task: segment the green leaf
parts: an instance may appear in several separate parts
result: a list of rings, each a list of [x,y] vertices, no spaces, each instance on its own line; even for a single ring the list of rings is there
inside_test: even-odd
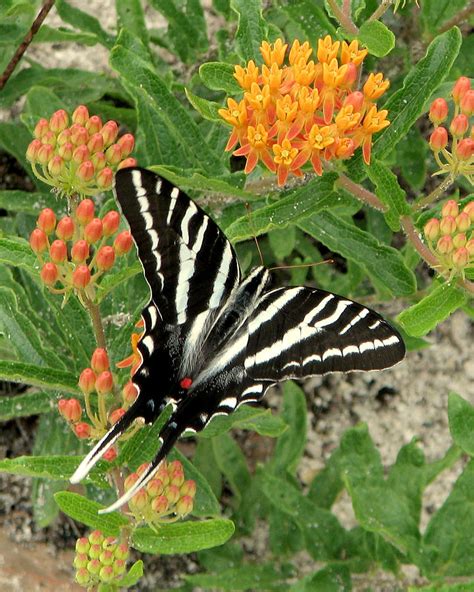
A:
[[[114,39],[112,36],[103,29],[98,19],[83,11],[71,5],[63,0],[56,0],[55,7],[62,20],[83,31],[94,34],[97,38],[99,42],[109,49],[112,47]]]
[[[401,216],[410,214],[410,208],[406,200],[406,193],[400,186],[396,177],[387,166],[373,159],[370,166],[365,165],[367,174],[370,180],[375,184],[377,191],[377,195],[382,202],[388,207],[388,211],[384,214],[388,226],[394,231],[399,231],[401,226],[400,221]]]
[[[382,57],[388,54],[395,47],[395,36],[392,31],[389,30],[385,24],[377,20],[364,22],[360,28],[357,36],[362,45],[363,45],[368,49],[371,54],[377,57]]]
[[[47,207],[53,209],[58,215],[58,208],[61,208],[61,202],[52,194],[47,194],[35,192],[29,192],[17,190],[5,190],[0,192],[0,208],[7,210],[9,212],[21,212],[37,216],[41,210]]]
[[[227,416],[218,416],[212,419],[202,432],[198,433],[200,438],[211,438],[226,433],[233,427],[244,429],[252,429],[263,435],[272,435],[276,436],[282,433],[286,427],[283,420],[272,417],[271,410],[266,410],[260,407],[252,407],[245,404],[233,413]],[[277,423],[273,420],[277,419]]]
[[[272,410],[266,408],[262,414],[251,417],[249,419],[238,422],[241,429],[252,430],[263,436],[274,437],[278,437],[288,430],[288,428],[285,422],[280,416],[273,414]]]
[[[290,226],[285,229],[276,229],[268,234],[269,243],[277,261],[280,261],[291,255],[292,252],[296,244],[296,227]]]
[[[142,552],[156,554],[190,553],[224,544],[232,535],[235,529],[233,522],[226,519],[211,519],[203,521],[189,521],[170,524],[163,524],[159,526],[157,532],[148,527],[138,528],[132,533],[131,545],[136,549]]]
[[[218,110],[222,107],[217,103],[213,102],[198,96],[194,94],[186,88],[185,93],[187,98],[191,104],[202,117],[207,120],[220,123],[224,123],[223,120],[218,113]]]
[[[265,233],[277,228],[286,228],[290,223],[294,223],[319,212],[324,208],[334,205],[338,199],[333,190],[337,175],[330,173],[314,179],[305,185],[291,192],[286,196],[262,208],[252,211],[251,216],[247,215],[236,220],[225,228],[225,233],[229,240],[236,242],[242,241]]]
[[[301,229],[324,244],[332,251],[339,253],[362,267],[372,276],[382,283],[386,289],[396,295],[402,296],[412,294],[416,288],[416,280],[412,271],[406,267],[401,253],[392,247],[382,244],[370,234],[330,212],[325,210],[317,215],[298,223]]]
[[[220,470],[224,475],[229,483],[230,487],[239,501],[241,500],[244,493],[250,487],[251,477],[247,465],[245,457],[237,443],[232,438],[229,434],[222,434],[212,440],[214,455]]]
[[[24,239],[18,237],[16,238],[0,238],[0,262],[15,267],[19,267],[24,269],[34,276],[38,277],[37,260],[28,242]]]
[[[96,35],[84,32],[80,33],[63,27],[57,28],[51,27],[46,24],[43,24],[33,39],[33,43],[40,43],[44,42],[49,43],[57,43],[66,42],[82,44],[88,46],[92,46],[98,43]]]
[[[433,33],[436,33],[442,24],[466,7],[467,0],[425,0],[421,5],[421,19],[427,30]]]
[[[323,38],[328,34],[337,38],[336,29],[324,10],[325,9],[311,0],[294,0],[290,3],[286,3],[280,7],[290,18],[293,24],[304,34],[298,37],[302,42],[305,37],[310,42],[311,47],[317,47],[317,42],[319,38]]]
[[[61,370],[12,361],[0,360],[0,379],[12,382],[16,382],[48,389],[63,391],[70,393],[79,394],[79,390],[77,384],[77,377],[75,374]]]
[[[32,139],[30,134],[25,126],[17,121],[15,123],[7,122],[0,122],[0,147],[15,157],[26,171],[30,172],[31,168],[26,158],[26,150]]]
[[[340,460],[341,454],[340,449],[336,449],[331,455],[325,466],[314,478],[311,484],[308,494],[308,498],[316,505],[323,508],[330,509],[344,488],[344,483],[341,476],[341,469]]]
[[[106,514],[98,514],[99,510],[106,507],[75,493],[63,491],[54,495],[55,499],[61,511],[75,520],[84,524],[93,529],[99,529],[107,536],[119,536],[121,527],[129,525],[129,520],[121,513],[117,512],[113,512]]]
[[[200,589],[207,589],[223,591],[256,590],[263,590],[267,592],[274,590],[287,590],[286,577],[274,563],[266,564],[243,563],[241,566],[225,569],[214,574],[198,574],[185,576],[186,581],[190,582],[194,586]]]
[[[450,393],[448,400],[448,412],[450,432],[455,443],[465,452],[471,456],[474,456],[474,407],[467,401],[455,393]]]
[[[237,95],[243,92],[234,76],[234,66],[224,62],[206,62],[199,67],[199,75],[204,85],[211,90],[220,91],[224,91],[230,95]]]
[[[318,590],[326,592],[350,592],[352,589],[350,573],[347,567],[343,565],[334,565],[325,567],[311,576],[307,576],[300,581],[289,588],[289,592],[312,592]]]
[[[461,475],[457,480],[444,504],[432,517],[427,527],[423,541],[424,546],[431,556],[429,576],[454,577],[474,575],[474,557],[472,553],[474,542],[474,462],[472,458]]]
[[[419,302],[404,311],[398,315],[397,320],[405,331],[409,334],[416,337],[421,337],[425,335],[443,321],[457,309],[465,303],[467,298],[463,291],[453,283],[445,283],[435,287],[433,291]]]
[[[136,585],[138,581],[143,575],[144,572],[143,567],[143,560],[137,560],[131,567],[125,575],[120,579],[118,583],[121,588],[126,588],[131,587]]]
[[[18,395],[6,396],[0,397],[0,421],[6,421],[15,418],[46,413],[52,410],[57,396],[47,392],[33,392]]]
[[[117,31],[124,27],[144,45],[148,52],[149,36],[145,21],[144,9],[140,0],[128,0],[125,2],[116,2],[117,18]]]
[[[235,39],[239,55],[246,62],[253,59],[256,63],[261,63],[262,59],[259,49],[262,42],[267,36],[265,22],[262,16],[262,6],[260,0],[231,0],[230,7],[238,14],[238,25]]]
[[[392,123],[384,131],[374,137],[372,152],[373,157],[382,160],[392,151],[399,141],[403,139],[418,118],[423,112],[426,98],[431,96],[448,74],[459,51],[462,39],[459,29],[455,27],[435,38],[429,46],[425,57],[409,70],[402,88],[393,94],[383,106],[389,113],[388,118]],[[360,152],[348,163],[348,168],[354,180],[361,181],[364,177],[364,172],[362,164],[362,156]]]
[[[102,302],[106,296],[107,296],[117,287],[143,271],[141,265],[138,261],[118,271],[113,271],[106,274],[100,282],[98,286],[96,299],[98,303]]]

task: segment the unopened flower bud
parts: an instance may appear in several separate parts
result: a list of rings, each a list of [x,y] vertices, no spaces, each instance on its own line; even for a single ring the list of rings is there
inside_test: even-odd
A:
[[[130,157],[125,159],[120,162],[117,168],[117,170],[119,170],[127,168],[134,167],[137,165],[137,160],[134,158]]]
[[[67,247],[64,241],[57,239],[51,244],[50,251],[50,256],[53,263],[60,264],[67,260]]]
[[[58,178],[63,173],[64,169],[64,161],[62,157],[58,155],[54,155],[48,163],[48,170],[51,176]]]
[[[461,269],[465,267],[469,263],[470,255],[468,249],[465,247],[459,247],[452,255],[452,259],[453,263],[456,268]]]
[[[100,248],[97,254],[96,263],[98,269],[102,271],[106,271],[112,268],[115,260],[115,252],[111,246],[107,246],[107,245]]]
[[[91,545],[102,545],[105,539],[105,537],[102,531],[98,530],[93,530],[89,535],[88,539]]]
[[[470,89],[470,79],[464,76],[461,76],[456,82],[453,88],[452,93],[453,99],[455,103],[459,103],[462,98]]]
[[[68,421],[73,422],[78,422],[82,415],[82,410],[80,402],[74,398],[70,399],[60,399],[58,402],[58,409],[60,414]]]
[[[49,122],[45,118],[41,118],[36,125],[34,131],[34,137],[37,139],[42,139],[42,138],[49,130]]]
[[[90,135],[96,134],[97,133],[101,130],[102,126],[102,122],[100,117],[96,115],[92,116],[91,116],[85,124],[85,127]]]
[[[79,265],[73,272],[72,280],[73,286],[77,289],[84,289],[90,282],[91,278],[91,274],[89,269],[87,265]]]
[[[470,217],[467,213],[463,211],[456,218],[456,225],[458,230],[462,232],[469,230],[471,223]]]
[[[86,368],[81,372],[79,380],[79,386],[82,392],[89,394],[94,391],[95,388],[96,376],[94,372],[91,368]]]
[[[437,246],[437,251],[442,255],[451,253],[453,251],[454,247],[452,238],[450,235],[446,235],[441,237],[438,241]]]
[[[73,564],[76,569],[84,568],[86,567],[89,560],[88,554],[84,553],[79,553],[75,555],[74,559]]]
[[[60,156],[67,162],[71,161],[74,151],[74,146],[71,142],[67,142],[58,147],[58,155]]]
[[[102,456],[103,460],[110,462],[111,462],[117,458],[117,449],[113,446],[107,450]]]
[[[72,133],[69,127],[60,133],[57,138],[57,144],[58,146],[62,146],[67,143],[71,144],[71,137]]]
[[[41,279],[45,285],[49,286],[53,286],[56,282],[58,278],[59,274],[57,267],[54,263],[46,263],[42,268],[40,275]]]
[[[124,560],[120,559],[115,559],[113,566],[114,573],[116,576],[120,576],[124,574],[126,570],[126,563]]]
[[[124,561],[128,558],[129,554],[129,550],[128,546],[124,543],[122,543],[118,545],[116,551],[115,549],[115,554],[116,558]]]
[[[76,210],[76,217],[78,221],[81,225],[85,225],[91,221],[94,217],[94,202],[90,199],[83,199],[79,204]]]
[[[107,190],[111,189],[113,184],[113,172],[110,167],[106,167],[98,172],[96,179],[97,185],[100,189]]]
[[[99,559],[103,565],[112,565],[114,561],[115,558],[113,553],[109,550],[103,550],[99,557]]]
[[[453,237],[453,244],[455,248],[459,248],[465,246],[467,242],[467,238],[465,233],[459,233]]]
[[[111,412],[109,416],[109,421],[111,425],[113,425],[125,414],[126,410],[123,408],[118,408]]]
[[[102,582],[107,583],[112,581],[115,577],[115,575],[114,570],[112,565],[106,565],[101,568],[101,569],[99,573],[99,577]]]
[[[113,376],[110,371],[102,371],[97,377],[95,386],[98,393],[101,394],[107,394],[111,392],[113,388]]]
[[[44,231],[48,235],[52,233],[56,225],[56,217],[52,209],[48,208],[44,208],[41,212],[37,220],[37,224],[38,228]]]
[[[471,258],[472,257],[474,256],[474,238],[472,238],[466,243],[465,247],[467,250]]]
[[[126,491],[132,487],[139,478],[139,477],[138,473],[131,473],[124,481],[124,487],[125,491]]]
[[[459,212],[459,208],[458,203],[454,200],[452,199],[445,202],[442,208],[442,216],[448,216],[455,217],[457,216]]]
[[[456,137],[460,137],[464,135],[468,129],[469,125],[469,121],[466,115],[460,114],[455,117],[452,120],[449,128],[452,135]]]
[[[90,160],[87,160],[81,164],[76,171],[76,175],[79,180],[86,183],[92,180],[94,176],[95,172],[93,164]]]
[[[461,99],[460,104],[461,112],[469,118],[474,112],[474,90],[468,90]]]
[[[110,550],[114,552],[117,547],[117,538],[112,536],[110,536],[105,538],[102,544],[102,548]]]
[[[77,538],[75,548],[77,552],[78,553],[82,554],[84,553],[88,553],[88,551],[90,547],[90,542],[88,538],[86,537],[82,537],[78,539]]]
[[[42,145],[42,142],[38,139],[34,139],[29,145],[27,149],[26,156],[26,158],[31,162],[36,162],[38,151]]]
[[[160,479],[154,478],[147,484],[146,488],[147,492],[150,496],[150,497],[154,498],[160,495],[162,495],[164,487],[162,482]]]
[[[343,105],[345,106],[352,105],[354,112],[359,112],[362,108],[364,101],[364,96],[362,92],[358,91],[355,91],[346,96]]]
[[[180,489],[180,494],[183,496],[190,496],[192,499],[195,495],[196,491],[196,482],[193,480],[186,480],[182,485]]]
[[[75,124],[70,128],[71,133],[70,140],[75,146],[86,145],[89,139],[89,135],[85,127]]]
[[[444,121],[447,117],[449,108],[448,109],[448,104],[445,99],[441,98],[437,98],[431,103],[429,114],[429,118],[434,124],[438,125]]]
[[[151,505],[152,510],[158,514],[160,515],[166,513],[168,509],[169,505],[168,498],[164,495],[160,495],[152,500]]]
[[[29,239],[30,245],[32,249],[36,254],[41,253],[47,249],[48,244],[48,240],[45,232],[39,228],[36,228],[31,234]]]
[[[131,499],[129,503],[132,508],[139,511],[145,509],[149,502],[149,498],[147,493],[145,489],[140,489]]]
[[[100,562],[98,558],[94,558],[89,561],[89,562],[87,566],[87,569],[90,574],[94,575],[98,575],[102,567]]]
[[[463,208],[463,212],[469,215],[471,222],[474,222],[474,200],[472,201],[471,201]]]
[[[57,139],[55,134],[51,131],[47,131],[43,136],[42,139],[42,143],[51,145],[54,149],[57,143]]]
[[[112,165],[117,165],[122,159],[122,150],[121,146],[117,143],[113,144],[106,150],[105,155],[108,162]]]
[[[120,216],[118,212],[113,210],[107,213],[102,219],[103,225],[103,232],[104,236],[108,237],[112,235],[117,231],[120,224]]]
[[[99,133],[98,132],[93,134],[90,138],[88,143],[87,146],[91,153],[100,152],[102,151],[104,147],[104,143],[103,136]]]
[[[72,155],[72,160],[77,164],[79,164],[83,163],[89,159],[90,155],[90,154],[89,150],[87,146],[88,145],[82,144],[75,148]]]
[[[108,146],[114,142],[117,137],[119,129],[117,124],[114,120],[110,120],[105,123],[100,132],[103,137],[105,145]]]
[[[436,241],[440,234],[440,224],[438,219],[432,218],[425,224],[424,229],[424,233],[427,239],[431,241]]]
[[[57,134],[67,128],[68,124],[68,115],[65,110],[62,109],[55,112],[51,117],[49,121],[49,129]]]
[[[180,494],[179,487],[175,485],[170,485],[165,488],[164,494],[168,500],[169,504],[171,505],[175,503],[176,503],[180,496]]]
[[[84,126],[87,121],[89,118],[89,113],[87,107],[83,105],[79,105],[75,110],[72,115],[72,120],[74,124],[78,124],[82,126]]]
[[[71,251],[71,258],[74,263],[81,263],[85,261],[89,256],[89,247],[88,243],[84,240],[80,240],[73,244]]]
[[[114,241],[114,247],[115,251],[118,256],[128,253],[131,249],[133,242],[131,234],[129,231],[123,231],[117,235]]]
[[[92,154],[90,159],[93,165],[94,165],[94,169],[98,172],[103,171],[101,170],[105,168],[107,161],[106,163],[106,158],[104,153],[100,151]]]
[[[124,135],[119,139],[117,143],[121,148],[122,154],[122,158],[127,156],[133,151],[134,145],[134,136],[129,133]]]
[[[433,151],[439,151],[443,149],[447,146],[448,140],[448,135],[447,131],[444,127],[440,126],[435,129],[432,133],[429,140],[430,146]]]
[[[357,79],[358,77],[358,69],[356,65],[352,62],[347,63],[347,69],[345,74],[344,77],[343,84],[349,87],[351,87]]]
[[[138,475],[142,475],[150,466],[150,463],[143,463],[138,467],[137,471]]]
[[[459,159],[463,161],[470,160],[474,154],[474,139],[470,138],[464,138],[459,142],[457,146],[456,153]]]
[[[101,348],[96,348],[93,353],[91,360],[91,367],[96,373],[100,373],[109,369],[110,365],[108,355],[105,349]]]
[[[79,439],[86,439],[90,437],[91,431],[91,426],[88,424],[84,422],[80,422],[74,425],[74,431],[76,435]]]
[[[54,150],[52,144],[42,144],[39,148],[36,156],[36,160],[39,164],[43,165],[47,165],[47,164],[52,157]]]
[[[75,580],[79,585],[84,587],[88,585],[90,581],[90,573],[86,567],[82,567],[78,569],[77,570],[75,576]]]
[[[128,381],[125,385],[122,391],[123,398],[125,403],[129,405],[133,403],[136,400],[138,392],[134,384],[130,381]]]
[[[442,235],[450,235],[454,232],[456,231],[456,222],[454,217],[452,216],[445,216],[441,219],[440,224],[440,231]]]
[[[74,223],[71,217],[66,216],[61,219],[58,223],[56,229],[56,235],[61,239],[65,241],[71,240],[73,236],[74,232]]]
[[[89,222],[86,226],[84,230],[84,237],[86,241],[90,244],[94,243],[101,239],[103,235],[103,226],[101,218],[95,218]]]
[[[176,513],[180,516],[184,516],[188,514],[192,511],[193,507],[193,497],[187,495],[182,497],[178,501],[176,505]]]

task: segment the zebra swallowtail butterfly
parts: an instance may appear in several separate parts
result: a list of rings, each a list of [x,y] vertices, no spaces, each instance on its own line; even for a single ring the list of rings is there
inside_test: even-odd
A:
[[[377,313],[346,298],[310,287],[268,288],[270,273],[264,267],[257,267],[243,280],[234,249],[216,224],[182,191],[154,173],[141,168],[128,168],[117,172],[115,183],[116,198],[130,227],[152,297],[143,311],[144,333],[138,345],[142,360],[132,379],[138,391],[138,398],[122,417],[86,456],[72,477],[71,482],[76,483],[83,479],[98,460],[138,417],[148,423],[153,423],[168,404],[172,404],[172,414],[160,433],[160,449],[150,466],[129,490],[104,512],[114,511],[125,503],[152,478],[159,465],[185,430],[200,431],[217,415],[229,414],[242,404],[259,401],[271,385],[283,380],[333,372],[382,369],[394,365],[404,357],[405,347],[399,334]]]

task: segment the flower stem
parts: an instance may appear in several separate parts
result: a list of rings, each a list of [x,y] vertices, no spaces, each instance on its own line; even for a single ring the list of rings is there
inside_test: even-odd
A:
[[[83,301],[90,315],[97,343],[97,347],[107,349],[106,345],[105,334],[100,313],[99,306],[92,301],[88,296],[84,295]]]
[[[345,13],[339,6],[335,0],[328,0],[328,3],[335,17],[346,31],[347,32],[353,35],[357,35],[359,31],[352,19],[350,15]]]
[[[374,21],[380,19],[383,15],[393,3],[393,0],[382,0],[381,4],[378,7],[368,19],[368,21]]]
[[[470,0],[469,4],[463,9],[456,14],[450,19],[445,22],[439,30],[440,34],[450,29],[454,26],[458,25],[467,20],[474,12],[474,4],[473,0]]]
[[[432,192],[425,196],[421,198],[413,205],[412,210],[413,212],[417,212],[430,204],[440,197],[452,184],[454,182],[454,178],[452,175],[448,175]]]
[[[340,174],[338,181],[335,183],[352,194],[361,201],[382,212],[386,212],[387,208],[374,193],[369,191],[359,184],[353,181],[344,174]]]

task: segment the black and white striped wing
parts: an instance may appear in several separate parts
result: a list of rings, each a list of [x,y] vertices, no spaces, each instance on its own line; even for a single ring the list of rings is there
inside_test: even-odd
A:
[[[164,179],[152,172],[142,168],[127,168],[117,172],[115,182],[115,192],[122,211],[129,224],[153,299],[163,323],[180,325],[191,319],[195,319],[203,312],[205,317],[223,304],[240,281],[240,270],[234,250],[217,225],[184,193]]]
[[[281,381],[290,378],[299,378],[332,372],[368,371],[390,367],[401,360],[405,353],[405,347],[400,334],[375,312],[353,301],[321,290],[303,287],[277,289],[264,294],[250,318],[247,326],[248,338],[246,343],[244,367],[248,376],[255,380]]]

